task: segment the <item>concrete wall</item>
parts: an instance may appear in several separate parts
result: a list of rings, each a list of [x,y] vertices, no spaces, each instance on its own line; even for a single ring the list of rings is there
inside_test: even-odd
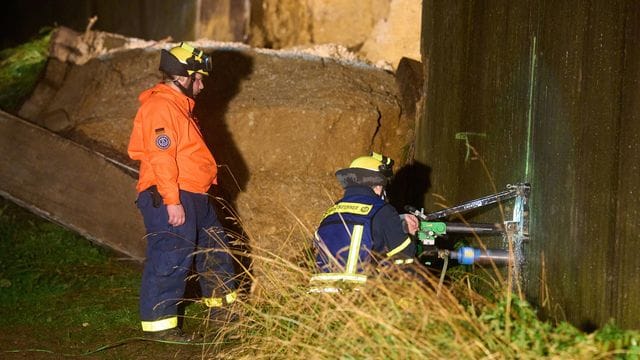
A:
[[[611,318],[624,327],[640,329],[640,277],[640,257],[635,256],[639,238],[637,221],[640,209],[637,197],[639,191],[640,95],[640,5],[635,1],[529,2],[494,1],[490,2],[447,2],[425,1],[423,7],[423,33],[422,48],[426,74],[424,116],[419,125],[416,152],[418,161],[431,169],[432,194],[442,195],[454,203],[493,192],[492,180],[498,189],[508,183],[526,181],[532,184],[530,241],[524,246],[527,260],[524,270],[526,296],[550,315],[568,320],[585,329],[601,326]],[[480,160],[467,151],[467,142],[477,150]],[[431,197],[426,197],[425,206],[436,210]]]
[[[77,144],[37,126],[4,112],[0,112],[0,196],[7,198],[102,245],[141,262],[144,257],[144,229],[141,217],[134,203],[136,174],[124,167],[87,148]]]

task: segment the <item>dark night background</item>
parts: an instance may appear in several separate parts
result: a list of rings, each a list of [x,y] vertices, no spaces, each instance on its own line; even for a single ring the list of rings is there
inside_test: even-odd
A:
[[[3,4],[4,9],[0,15],[0,48],[12,47],[25,42],[38,33],[41,29],[60,25],[68,27],[79,32],[83,32],[92,16],[98,16],[98,20],[91,29],[116,33],[130,37],[136,37],[149,40],[158,40],[171,36],[175,41],[192,39],[194,30],[194,21],[193,17],[196,1],[172,0],[157,1],[149,0],[125,1],[97,0],[60,0],[50,1],[25,0],[21,1],[10,1]]]

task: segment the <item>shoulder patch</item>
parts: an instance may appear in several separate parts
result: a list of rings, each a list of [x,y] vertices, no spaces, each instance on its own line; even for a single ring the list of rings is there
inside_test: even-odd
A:
[[[161,134],[156,137],[155,142],[156,145],[159,149],[164,150],[168,149],[171,145],[171,141],[169,137],[165,134]]]

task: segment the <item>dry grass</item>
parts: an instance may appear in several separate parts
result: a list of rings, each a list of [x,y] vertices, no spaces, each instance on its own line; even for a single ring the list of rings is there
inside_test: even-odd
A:
[[[345,286],[341,293],[327,294],[310,293],[309,280],[314,270],[313,260],[308,256],[311,233],[307,225],[291,214],[295,221],[287,239],[279,242],[279,250],[273,251],[258,247],[259,242],[249,234],[250,252],[236,254],[251,259],[242,263],[253,265],[242,274],[252,282],[251,291],[240,298],[237,305],[242,315],[240,321],[209,337],[214,343],[205,350],[203,358],[256,359],[532,359],[596,359],[601,358],[640,359],[640,333],[624,331],[609,325],[592,334],[586,334],[566,322],[553,323],[539,320],[534,309],[522,298],[510,278],[496,268],[477,268],[472,274],[460,267],[450,270],[444,285],[440,284],[439,274],[421,266],[408,273],[394,266],[377,270],[364,286],[356,289]],[[233,233],[233,237],[238,240],[243,236]]]
[[[242,316],[241,320],[216,335],[217,345],[209,348],[205,355],[212,358],[255,359],[468,359],[522,359],[545,358],[568,359],[621,358],[636,359],[640,354],[638,333],[624,332],[608,339],[598,332],[588,335],[565,323],[556,325],[538,320],[533,309],[523,300],[507,292],[500,282],[490,279],[484,283],[494,286],[495,301],[490,301],[473,289],[472,274],[459,273],[457,279],[447,282],[438,293],[438,276],[423,268],[411,274],[392,267],[381,270],[359,289],[347,288],[340,294],[325,294],[309,293],[308,281],[311,275],[310,264],[292,262],[275,254],[253,248],[250,256],[259,267],[252,276],[253,292],[238,303]],[[291,241],[292,251],[303,251],[299,241]]]

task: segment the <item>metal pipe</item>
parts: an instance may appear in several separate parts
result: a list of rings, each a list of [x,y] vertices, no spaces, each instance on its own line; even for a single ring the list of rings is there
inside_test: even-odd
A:
[[[479,235],[486,234],[500,234],[504,232],[504,227],[500,224],[478,223],[454,223],[446,222],[446,233],[475,233]]]
[[[457,260],[460,264],[467,265],[489,265],[493,263],[497,266],[507,266],[512,260],[509,255],[509,251],[501,249],[488,249],[484,250],[470,247],[462,247],[457,250],[450,253],[450,258]]]

